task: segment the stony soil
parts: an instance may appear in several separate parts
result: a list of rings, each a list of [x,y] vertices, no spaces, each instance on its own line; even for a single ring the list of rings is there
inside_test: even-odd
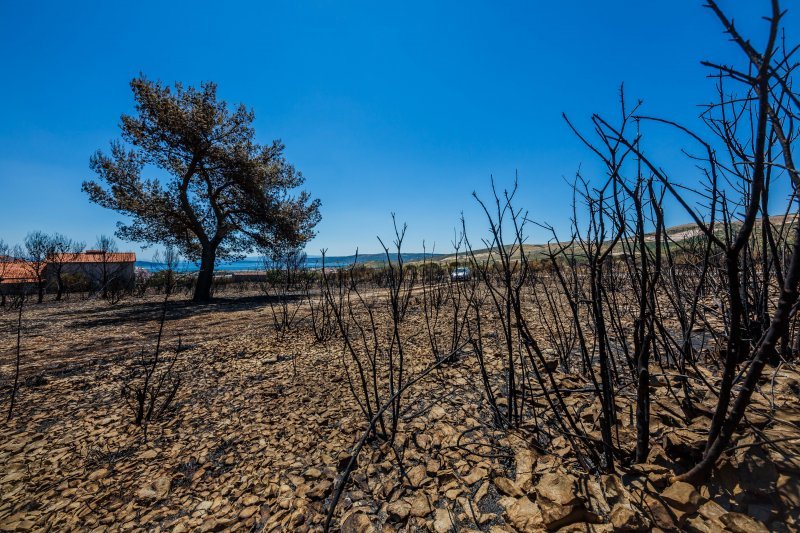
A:
[[[95,300],[31,305],[23,315],[22,382],[12,420],[0,426],[0,530],[320,530],[334,486],[366,424],[350,393],[339,341],[316,345],[304,327],[279,339],[272,329],[266,302],[256,295],[241,295],[198,307],[178,298],[170,304],[163,342],[168,354],[180,340],[185,349],[176,363],[183,379],[173,406],[145,431],[132,424],[133,413],[120,394],[130,366],[142,349],[153,350],[161,305],[159,296],[127,300],[115,305]],[[345,531],[534,531],[541,530],[592,531],[670,529],[697,531],[788,531],[800,528],[800,464],[797,459],[800,443],[800,375],[787,364],[768,373],[746,427],[706,488],[668,483],[672,474],[686,468],[702,448],[713,396],[702,400],[707,412],[691,421],[682,420],[665,378],[654,381],[654,445],[649,462],[611,475],[590,475],[581,470],[562,436],[543,446],[533,424],[510,433],[491,429],[475,360],[467,352],[410,390],[394,446],[376,440],[366,446],[336,511],[335,527]],[[0,317],[3,408],[7,409],[14,357],[16,315],[6,310]],[[581,375],[558,374],[561,385],[577,392],[567,395],[583,423],[596,428],[598,413]],[[635,440],[625,396],[620,398],[620,441],[632,449]],[[411,375],[427,367],[432,359],[421,343],[409,350]]]

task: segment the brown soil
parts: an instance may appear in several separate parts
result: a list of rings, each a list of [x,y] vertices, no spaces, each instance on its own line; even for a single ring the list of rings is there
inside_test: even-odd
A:
[[[196,306],[179,297],[169,305],[163,341],[166,354],[173,354],[179,338],[185,348],[177,362],[183,380],[172,407],[145,431],[133,425],[133,413],[120,394],[131,365],[143,350],[154,350],[162,297],[132,298],[115,305],[95,300],[30,305],[23,313],[21,383],[12,420],[0,428],[0,530],[52,529],[289,530],[321,529],[334,484],[366,424],[350,392],[339,340],[317,345],[305,325],[281,338],[272,329],[269,305],[262,296],[247,294],[221,298],[209,305]],[[749,417],[750,424],[721,464],[711,484],[694,495],[669,487],[669,477],[701,446],[708,419],[702,415],[689,423],[676,419],[666,380],[654,384],[654,443],[651,463],[609,476],[594,477],[581,471],[562,436],[551,441],[546,449],[531,445],[537,432],[532,425],[510,433],[492,429],[474,357],[465,354],[421,382],[408,393],[394,450],[378,440],[367,445],[337,509],[335,525],[347,531],[458,530],[509,531],[567,527],[571,531],[610,530],[613,523],[704,531],[750,527],[796,529],[800,494],[798,374],[786,366],[773,372]],[[13,372],[16,314],[1,312],[0,369],[6,410]],[[597,425],[597,405],[581,390],[587,383],[581,375],[557,374],[561,386],[578,391],[568,396],[584,423]],[[422,333],[409,343],[410,376],[432,363]],[[633,446],[635,434],[626,415],[620,417],[621,440]],[[619,412],[629,412],[623,397]]]

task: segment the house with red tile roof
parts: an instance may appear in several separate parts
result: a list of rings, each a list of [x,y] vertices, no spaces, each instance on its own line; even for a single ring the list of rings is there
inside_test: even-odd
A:
[[[26,261],[15,258],[3,257],[0,261],[0,283],[5,284],[15,284],[37,283],[37,269],[35,265]],[[40,265],[39,271],[43,270],[45,265]]]
[[[73,280],[82,280],[82,284],[96,290],[112,287],[119,288],[132,288],[135,281],[135,267],[136,255],[132,252],[107,252],[100,250],[88,250],[80,253],[60,254],[48,257],[45,263],[39,265],[20,259],[6,256],[0,257],[0,289],[5,294],[18,293],[22,290],[35,288],[40,279],[46,281],[48,289],[55,286],[57,275]]]
[[[57,265],[62,275],[81,277],[94,289],[119,288],[132,288],[135,281],[135,268],[136,254],[131,252],[109,252],[101,250],[88,250],[80,253],[61,254],[48,258],[48,264],[53,266]],[[55,283],[56,269],[51,267],[48,273],[48,279]]]

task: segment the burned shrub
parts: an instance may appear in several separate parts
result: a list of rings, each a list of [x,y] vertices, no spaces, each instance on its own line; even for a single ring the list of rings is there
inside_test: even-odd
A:
[[[146,349],[142,349],[138,357],[131,362],[122,384],[122,398],[133,414],[135,425],[143,428],[146,436],[148,424],[152,421],[158,420],[171,405],[182,382],[181,375],[174,369],[180,354],[184,349],[179,337],[173,356],[166,355],[162,350],[163,331],[166,318],[167,302],[165,298],[155,348],[152,354],[148,354]]]

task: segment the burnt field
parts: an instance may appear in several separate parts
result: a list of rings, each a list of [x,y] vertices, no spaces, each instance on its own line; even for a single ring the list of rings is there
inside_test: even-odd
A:
[[[668,358],[654,357],[650,379],[649,451],[645,461],[636,462],[636,391],[621,360],[614,379],[613,471],[603,457],[603,395],[597,391],[592,372],[583,367],[576,331],[555,333],[555,319],[568,326],[569,301],[549,298],[557,293],[553,272],[532,272],[523,287],[526,327],[541,341],[541,358],[515,343],[509,352],[503,334],[510,322],[492,302],[492,291],[503,291],[501,279],[460,283],[414,274],[425,269],[405,267],[405,275],[392,281],[390,271],[359,271],[291,289],[223,291],[211,305],[193,305],[185,295],[132,297],[113,305],[100,299],[54,302],[23,307],[19,385],[12,419],[3,425],[1,521],[5,529],[88,529],[321,530],[332,507],[332,527],[349,531],[434,530],[530,531],[539,529],[610,530],[615,527],[709,530],[725,527],[793,529],[800,490],[798,376],[792,364],[782,363],[765,373],[745,419],[708,482],[696,488],[670,480],[700,461],[717,399],[711,392],[721,381],[721,368],[714,337],[695,327],[691,344],[697,362],[681,372]],[[2,374],[4,395],[9,395],[16,357],[17,309],[3,312]],[[159,358],[149,385],[155,407],[152,418],[136,424],[136,397],[124,391],[140,389],[156,352],[161,328]],[[715,325],[713,303],[708,303],[708,327]],[[566,412],[581,433],[567,429]],[[693,417],[686,416],[686,397],[691,401]],[[509,389],[509,367],[517,381]]]

